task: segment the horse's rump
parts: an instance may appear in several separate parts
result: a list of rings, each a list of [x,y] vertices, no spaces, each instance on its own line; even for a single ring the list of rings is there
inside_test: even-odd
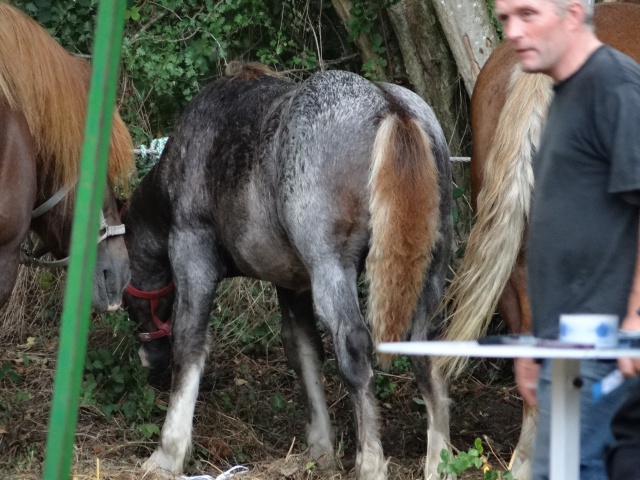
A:
[[[441,202],[447,203],[448,169],[446,143],[432,112],[418,96],[404,89],[388,85],[378,86],[352,73],[331,71],[315,75],[297,87],[283,106],[280,116],[278,158],[283,159],[279,166],[282,182],[277,186],[280,192],[294,191],[292,198],[316,197],[310,209],[289,205],[283,196],[278,210],[285,213],[285,228],[296,249],[308,249],[305,237],[309,232],[299,228],[297,221],[314,211],[316,228],[325,233],[324,241],[336,248],[335,252],[324,252],[329,256],[337,254],[344,265],[358,265],[360,257],[366,254],[369,299],[368,318],[375,342],[405,339],[422,292],[443,223],[447,217],[441,218]],[[306,252],[305,258],[312,258],[328,246],[313,243],[314,252]]]
[[[11,108],[19,110],[24,114],[36,146],[40,174],[51,179],[51,186],[55,190],[76,181],[84,133],[87,102],[87,95],[91,72],[89,63],[72,55],[56,42],[37,22],[10,5],[0,2],[0,92],[6,99]],[[130,178],[134,168],[132,143],[127,128],[115,111],[109,161],[109,184],[128,191]]]

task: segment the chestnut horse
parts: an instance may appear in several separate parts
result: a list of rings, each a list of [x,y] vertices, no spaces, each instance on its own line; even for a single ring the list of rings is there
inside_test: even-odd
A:
[[[307,440],[311,456],[328,466],[335,465],[335,440],[319,372],[324,350],[315,319],[323,323],[332,336],[338,365],[353,404],[357,438],[356,469],[358,479],[381,480],[387,477],[387,465],[382,452],[373,382],[372,360],[375,341],[432,338],[439,323],[431,319],[440,299],[451,248],[451,174],[448,146],[434,113],[417,94],[396,85],[373,83],[350,72],[332,71],[316,74],[297,86],[259,65],[233,66],[231,73],[205,88],[187,107],[158,162],[134,192],[123,215],[133,277],[124,297],[130,313],[143,326],[141,357],[150,367],[165,367],[171,357],[172,385],[168,410],[157,448],[144,467],[169,475],[180,474],[191,443],[193,414],[208,347],[206,337],[217,284],[226,277],[247,276],[275,283],[282,316],[282,338],[287,358],[299,377],[308,411]],[[431,376],[431,364],[424,356],[413,360],[414,372],[430,416],[428,470],[435,474],[441,448],[447,448],[448,420],[445,388],[440,376]],[[357,279],[365,264],[369,285],[368,326],[358,306]]]
[[[496,309],[512,333],[530,332],[531,316],[526,289],[524,248],[526,241],[526,225],[533,180],[531,160],[538,143],[552,93],[550,79],[543,74],[523,74],[517,64],[518,60],[509,42],[504,42],[496,48],[481,70],[472,95],[471,116],[473,146],[471,160],[472,205],[476,214],[476,221],[469,237],[464,258],[446,295],[451,302],[452,315],[445,335],[445,339],[474,340],[485,334]],[[640,5],[635,2],[597,4],[594,11],[597,36],[604,42],[640,61]],[[525,418],[513,466],[514,476],[520,480],[529,478],[528,463],[534,426],[534,413],[525,408]],[[439,363],[447,377],[458,374],[464,366],[464,360],[446,358]]]
[[[5,3],[0,3],[0,307],[6,303],[15,284],[21,256],[26,263],[37,262],[34,258],[26,258],[20,247],[30,229],[37,234],[49,251],[58,259],[68,256],[76,185],[84,132],[90,71],[89,63],[68,53],[36,22],[15,8]],[[101,310],[117,308],[121,302],[121,293],[128,280],[128,259],[113,190],[117,188],[126,191],[134,165],[131,137],[119,116],[115,111],[110,149],[108,187],[104,202],[93,296],[94,307]]]

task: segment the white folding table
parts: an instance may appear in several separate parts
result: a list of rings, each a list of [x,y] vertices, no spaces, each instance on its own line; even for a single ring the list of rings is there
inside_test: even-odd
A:
[[[429,341],[427,342],[402,342],[380,343],[377,348],[378,352],[407,355],[454,356],[491,358],[545,358],[552,359],[550,474],[551,480],[579,480],[580,412],[580,383],[575,381],[579,376],[579,361],[585,359],[613,359],[625,357],[640,358],[640,348],[627,348],[603,349],[563,346],[548,347],[531,344],[514,344],[482,345],[474,341]]]

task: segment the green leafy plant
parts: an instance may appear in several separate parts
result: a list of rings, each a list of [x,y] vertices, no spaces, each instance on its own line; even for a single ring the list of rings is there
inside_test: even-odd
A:
[[[380,72],[384,70],[387,66],[387,62],[383,55],[386,51],[383,36],[373,31],[379,23],[379,19],[381,12],[387,5],[378,1],[363,0],[354,2],[350,11],[351,17],[348,22],[349,33],[348,40],[353,42],[361,35],[368,37],[371,43],[371,49],[373,56],[365,61],[362,66],[364,76],[376,80],[380,80]]]
[[[132,325],[123,311],[105,315],[105,321],[112,332],[113,338],[126,339],[118,342],[115,347],[108,346],[89,350],[86,359],[84,377],[80,397],[80,406],[93,406],[105,415],[109,417],[117,413],[132,423],[145,438],[159,432],[154,426],[145,423],[159,407],[155,402],[155,392],[147,383],[147,370],[140,364],[133,342]],[[105,327],[94,323],[91,328]]]
[[[269,404],[271,409],[274,413],[278,413],[282,412],[289,406],[287,402],[283,396],[280,392],[276,392],[273,396]]]
[[[376,374],[374,379],[375,385],[375,394],[378,399],[383,400],[387,399],[392,396],[395,391],[396,391],[397,385],[396,383],[392,381],[390,375]]]
[[[125,26],[122,46],[120,92],[118,99],[121,114],[129,126],[136,144],[146,144],[153,138],[165,136],[172,128],[177,116],[203,85],[222,74],[227,64],[233,60],[259,61],[280,71],[287,70],[301,77],[309,76],[320,68],[322,54],[342,58],[352,52],[344,52],[345,45],[338,36],[322,36],[322,29],[341,24],[330,2],[300,2],[296,0],[128,0],[124,16]],[[73,2],[61,2],[57,0],[15,0],[14,4],[36,19],[69,51],[91,60],[95,22],[98,0],[77,0]]]
[[[14,384],[18,385],[22,383],[22,378],[15,370],[11,362],[3,362],[0,366],[0,381],[6,378]]]
[[[487,0],[486,4],[488,10],[491,23],[495,29],[499,40],[503,40],[504,36],[501,22],[496,18],[495,13],[495,0]]]
[[[445,448],[440,452],[441,461],[437,468],[438,472],[443,479],[448,474],[460,475],[461,473],[474,468],[484,472],[483,480],[516,480],[509,471],[497,471],[492,469],[488,463],[486,456],[483,455],[484,448],[480,439],[476,438],[474,442],[474,447],[470,448],[467,452],[461,452],[457,455],[451,455]]]
[[[393,360],[391,368],[391,372],[400,374],[410,371],[411,363],[408,356],[398,356]]]

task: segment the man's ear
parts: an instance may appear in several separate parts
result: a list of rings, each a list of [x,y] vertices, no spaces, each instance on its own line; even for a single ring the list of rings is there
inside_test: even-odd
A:
[[[574,31],[580,28],[584,25],[585,19],[585,8],[583,3],[579,0],[571,0],[567,6],[565,15],[569,25],[570,30]]]

